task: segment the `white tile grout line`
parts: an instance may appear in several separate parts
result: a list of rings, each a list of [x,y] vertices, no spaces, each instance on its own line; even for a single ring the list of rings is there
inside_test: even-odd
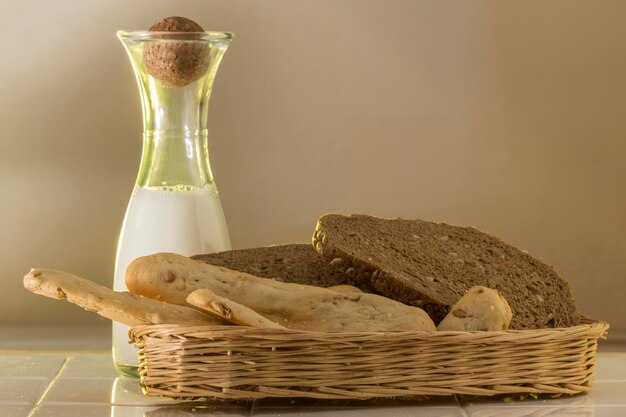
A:
[[[56,373],[54,377],[43,392],[26,417],[32,417],[37,409],[41,404],[43,400],[51,389],[53,385],[58,379],[61,374],[65,368],[70,358],[66,356],[63,361],[63,362]]]

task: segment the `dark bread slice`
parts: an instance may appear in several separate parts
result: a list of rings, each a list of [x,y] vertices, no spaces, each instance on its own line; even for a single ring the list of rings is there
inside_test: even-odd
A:
[[[529,329],[551,327],[567,327],[579,324],[580,316],[567,282],[558,275],[554,268],[495,237],[471,227],[461,227],[419,220],[384,219],[363,215],[346,216],[328,213],[319,219],[313,238],[313,246],[328,263],[355,280],[354,286],[371,286],[379,293],[395,300],[423,308],[437,324],[443,319],[451,307],[470,288],[477,285],[497,289],[509,303],[513,313],[510,329]]]
[[[228,251],[216,253],[191,256],[192,259],[265,278],[273,278],[279,281],[326,287],[345,284],[354,285],[354,280],[326,263],[321,258],[310,244],[288,244]],[[367,292],[370,288],[366,285],[360,285],[361,289]]]

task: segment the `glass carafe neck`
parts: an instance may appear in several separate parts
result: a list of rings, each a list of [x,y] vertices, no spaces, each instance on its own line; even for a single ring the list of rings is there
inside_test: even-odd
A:
[[[201,187],[214,185],[209,162],[207,116],[212,80],[205,80],[204,85],[194,85],[198,82],[182,87],[165,87],[148,79],[148,84],[143,86],[144,94],[142,94],[144,122],[144,139],[141,163],[136,185],[151,187]]]
[[[147,187],[156,187],[175,190],[209,187],[215,188],[209,162],[207,139],[207,129],[191,131],[163,130],[145,130],[141,162],[136,182],[136,186]]]
[[[143,187],[156,187],[175,190],[209,187],[215,189],[209,161],[207,120],[209,102],[216,71],[233,35],[224,33],[213,33],[199,34],[199,38],[170,39],[170,35],[154,37],[148,32],[135,33],[121,32],[117,34],[124,44],[132,63],[139,86],[143,112],[144,136],[142,157],[136,185]],[[203,59],[199,65],[203,72],[197,73],[194,81],[186,80],[180,84],[172,84],[171,79],[162,78],[146,65],[147,55],[155,51],[166,50],[170,51],[178,47],[194,52],[193,58],[199,56]],[[179,56],[169,54],[162,57],[173,61],[160,61],[157,70],[164,69],[168,78],[176,75]]]

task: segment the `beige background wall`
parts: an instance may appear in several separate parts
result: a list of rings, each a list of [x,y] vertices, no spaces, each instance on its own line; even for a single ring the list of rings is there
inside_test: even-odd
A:
[[[0,323],[59,322],[105,324],[104,320],[61,303],[37,297],[21,289],[21,276],[32,266],[59,267],[111,285],[117,236],[142,152],[139,98],[131,69],[115,30],[145,28],[163,15],[186,15],[209,29],[234,31],[237,36],[223,62],[215,86],[210,117],[212,166],[220,191],[235,248],[309,240],[317,215],[330,211],[430,219],[480,227],[526,249],[557,267],[571,282],[576,299],[587,314],[609,320],[615,329],[626,330],[626,186],[626,2],[561,1],[506,2],[492,1],[185,1],[42,1],[0,2],[0,115],[0,185],[4,191],[0,206],[0,262],[3,284],[0,294]]]

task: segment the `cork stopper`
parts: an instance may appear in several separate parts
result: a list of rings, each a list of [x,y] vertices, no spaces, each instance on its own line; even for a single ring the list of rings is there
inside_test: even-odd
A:
[[[167,86],[174,87],[181,87],[189,84],[201,78],[209,68],[209,49],[206,44],[187,42],[156,42],[147,43],[144,52],[144,62],[149,73]],[[182,17],[173,16],[164,18],[151,25],[148,31],[161,32],[204,32],[203,28],[192,20]],[[188,39],[195,39],[191,35]]]

